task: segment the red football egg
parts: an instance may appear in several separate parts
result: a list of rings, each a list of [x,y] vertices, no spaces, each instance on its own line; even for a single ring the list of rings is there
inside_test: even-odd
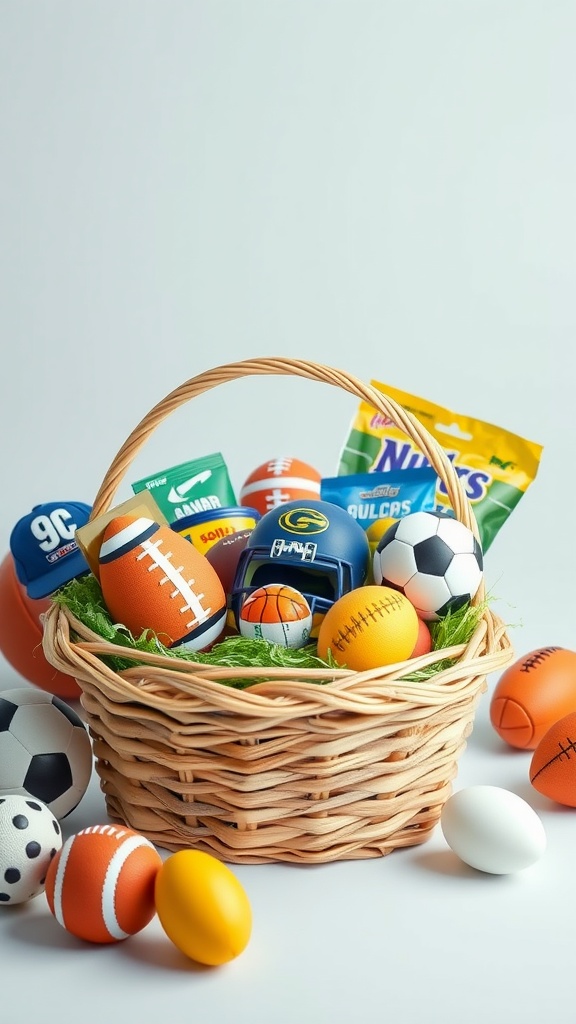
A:
[[[64,699],[77,699],[82,691],[74,677],[60,672],[47,661],[42,648],[43,628],[39,616],[47,610],[51,603],[49,598],[33,599],[28,596],[26,589],[17,578],[13,555],[9,551],[0,564],[0,650],[5,658],[21,676],[42,690]]]

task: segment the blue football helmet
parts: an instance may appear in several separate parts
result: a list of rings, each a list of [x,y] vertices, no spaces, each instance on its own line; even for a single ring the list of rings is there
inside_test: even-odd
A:
[[[317,622],[340,596],[366,583],[371,549],[366,534],[356,520],[343,508],[328,501],[309,499],[286,502],[265,513],[253,529],[239,558],[231,594],[231,607],[237,624],[241,607],[246,597],[261,586],[279,583],[293,587],[304,595]]]

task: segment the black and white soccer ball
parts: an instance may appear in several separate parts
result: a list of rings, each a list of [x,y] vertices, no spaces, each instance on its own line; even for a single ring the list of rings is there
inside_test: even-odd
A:
[[[78,714],[60,698],[38,689],[28,688],[0,692],[0,797],[9,794],[18,794],[38,799],[47,805],[57,819],[63,818],[77,806],[88,787],[93,767],[92,747],[87,729]]]
[[[483,557],[480,544],[471,530],[451,515],[439,512],[414,512],[400,519],[387,530],[379,541],[373,557],[373,575],[376,583],[393,587],[403,592],[411,602],[422,619],[430,621],[442,619],[449,611],[455,611],[471,600],[479,590],[483,576]]]
[[[45,890],[46,876],[51,861],[61,848],[63,840],[61,828],[57,819],[44,803],[36,799],[16,794],[0,796],[0,906],[24,903]]]

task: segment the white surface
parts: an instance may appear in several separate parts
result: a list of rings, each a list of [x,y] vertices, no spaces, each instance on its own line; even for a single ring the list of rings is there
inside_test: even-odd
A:
[[[1,550],[7,550],[10,528],[33,504],[54,499],[92,499],[115,452],[142,415],[175,386],[203,369],[232,359],[275,354],[312,358],[397,386],[515,431],[546,446],[539,477],[491,547],[485,568],[519,655],[544,644],[575,645],[573,530],[573,390],[575,175],[574,113],[576,9],[572,3],[503,0],[299,2],[64,0],[51,4],[6,0],[0,6],[0,260]],[[529,787],[528,754],[505,749],[489,726],[486,695],[455,785],[488,784],[511,788],[540,813],[549,841],[541,862],[516,876],[485,876],[457,862],[438,829],[426,845],[379,860],[300,869],[286,866],[236,868],[255,909],[253,938],[247,951],[226,969],[197,969],[171,947],[156,923],[118,947],[81,946],[55,926],[42,899],[0,915],[1,970],[11,996],[9,1021],[95,1021],[330,1022],[370,1019],[449,1024],[570,1019],[573,996],[573,812],[555,807]],[[173,415],[152,437],[116,497],[129,497],[131,480],[194,456],[222,450],[238,487],[249,470],[271,455],[297,454],[332,475],[357,402],[328,387],[277,378],[228,384]],[[103,800],[95,783],[65,824],[70,832],[104,818]],[[0,688],[23,682],[0,661]]]

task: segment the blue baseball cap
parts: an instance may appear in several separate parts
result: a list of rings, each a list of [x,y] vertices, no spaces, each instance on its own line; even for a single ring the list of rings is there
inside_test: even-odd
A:
[[[10,535],[10,547],[14,560],[17,577],[26,588],[28,596],[35,599],[47,596],[74,578],[88,572],[90,568],[75,539],[75,531],[87,523],[92,510],[90,505],[80,502],[53,502],[34,506],[31,512],[17,522]]]

